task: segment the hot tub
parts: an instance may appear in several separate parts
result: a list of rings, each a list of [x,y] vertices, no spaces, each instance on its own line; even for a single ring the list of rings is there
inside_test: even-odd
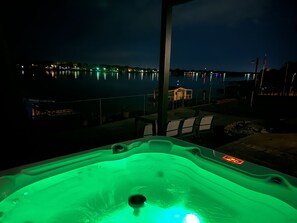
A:
[[[199,223],[236,222],[245,223],[256,222],[283,223],[296,222],[297,216],[297,178],[224,154],[180,140],[168,137],[155,136],[93,149],[87,151],[0,172],[0,223],[116,223],[120,222],[131,223]]]

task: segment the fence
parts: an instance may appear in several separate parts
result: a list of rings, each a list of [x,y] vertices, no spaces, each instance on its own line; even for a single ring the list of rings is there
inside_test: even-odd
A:
[[[122,119],[151,114],[156,113],[158,108],[158,98],[152,94],[140,94],[142,95],[137,95],[113,97],[65,101],[43,100],[38,100],[32,99],[26,100],[26,105],[28,114],[33,120],[57,117],[71,116],[99,124],[110,122]],[[180,107],[192,106],[198,103],[197,98],[188,99],[173,101],[168,101],[168,109],[174,109]]]
[[[78,100],[64,101],[44,100],[40,100],[30,99],[25,101],[29,117],[30,116],[33,119],[42,119],[50,117],[75,116],[79,116],[84,119],[88,119],[93,121],[97,120],[99,124],[121,118],[127,118],[134,115],[145,115],[151,113],[157,112],[157,102],[153,100],[153,94],[144,94],[142,95],[136,95],[115,97],[103,98],[90,99]]]
[[[150,114],[157,113],[158,107],[158,97],[154,94],[138,94],[140,95],[135,95],[112,97],[63,101],[26,99],[26,105],[28,114],[32,120],[48,119],[51,120],[55,118],[64,119],[71,117],[76,119],[76,122],[84,123],[84,125],[95,124],[101,125],[105,123],[111,122],[127,118],[132,118],[138,116],[142,116]],[[202,89],[194,91],[194,93],[190,97],[179,100],[168,100],[168,110],[175,109],[179,107],[188,107],[203,104],[211,103],[217,99],[225,96],[225,92],[217,92],[216,97],[211,92],[211,88],[208,90]]]

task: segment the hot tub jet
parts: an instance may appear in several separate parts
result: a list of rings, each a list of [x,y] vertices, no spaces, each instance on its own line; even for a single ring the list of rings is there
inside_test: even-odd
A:
[[[145,201],[146,201],[146,197],[145,196],[140,194],[135,194],[137,195],[133,195],[129,197],[128,202],[129,206],[130,206],[134,209],[133,214],[136,216],[138,216],[140,212],[140,208],[144,207]]]

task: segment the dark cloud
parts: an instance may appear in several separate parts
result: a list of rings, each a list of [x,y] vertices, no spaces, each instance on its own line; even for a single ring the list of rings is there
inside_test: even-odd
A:
[[[176,15],[175,15],[177,22],[190,25],[201,24],[217,25],[217,24],[229,26],[239,25],[243,21],[250,20],[256,23],[266,14],[269,9],[270,0],[248,0],[244,1],[230,0],[215,0],[211,1],[204,0],[200,1],[193,1],[187,4],[176,7]]]

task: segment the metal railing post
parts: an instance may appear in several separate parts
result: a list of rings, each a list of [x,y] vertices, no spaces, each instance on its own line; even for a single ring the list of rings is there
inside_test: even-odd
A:
[[[102,125],[102,110],[101,97],[99,100],[99,109],[100,121],[100,125]]]
[[[143,105],[144,107],[143,106],[144,111],[143,115],[147,114],[146,113],[145,109],[146,111],[146,106],[145,105],[146,101],[145,99],[146,95],[144,94],[143,104],[144,103]]]

